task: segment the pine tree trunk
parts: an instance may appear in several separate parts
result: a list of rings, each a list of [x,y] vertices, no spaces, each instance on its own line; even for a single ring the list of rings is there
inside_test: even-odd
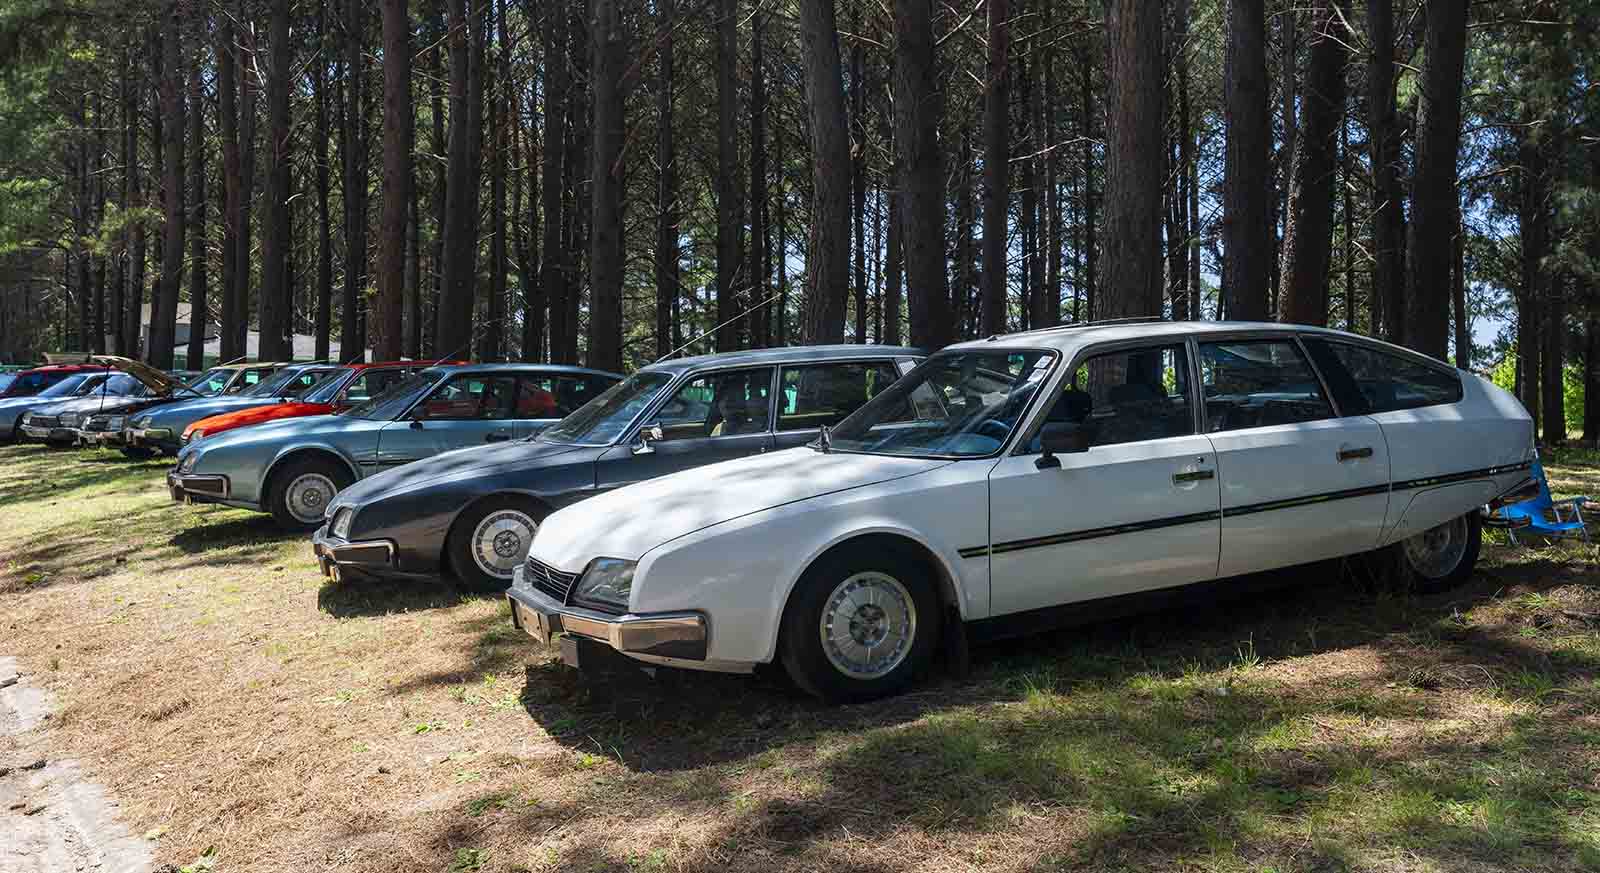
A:
[[[241,140],[239,173],[234,266],[236,271],[234,286],[235,302],[233,332],[230,338],[234,355],[220,355],[225,362],[243,358],[248,354],[248,332],[250,293],[253,263],[251,238],[254,200],[256,196],[257,138],[258,117],[257,106],[261,82],[255,55],[256,47],[253,30],[242,54],[238,131]]]
[[[1540,418],[1540,365],[1542,313],[1541,304],[1546,292],[1542,264],[1550,248],[1548,163],[1541,143],[1531,142],[1522,131],[1518,157],[1521,166],[1519,224],[1521,282],[1516,296],[1517,313],[1518,396],[1538,427]]]
[[[1023,117],[1023,142],[1027,152],[1022,164],[1023,176],[1018,231],[1022,239],[1021,256],[1022,278],[1019,286],[1020,308],[1020,326],[1024,331],[1041,325],[1042,316],[1040,303],[1041,267],[1039,237],[1038,153],[1044,142],[1036,122],[1039,96],[1035,81],[1037,75],[1026,54],[1019,58],[1015,70],[1022,93],[1020,101]]]
[[[565,189],[570,208],[566,238],[567,279],[569,292],[564,301],[564,316],[571,329],[563,337],[563,347],[555,362],[576,364],[579,360],[579,328],[589,230],[592,218],[591,198],[583,196],[592,128],[589,97],[583,85],[589,81],[588,21],[586,15],[588,6],[586,2],[571,5],[568,24],[573,68],[567,104],[568,122],[566,129]]]
[[[314,328],[315,356],[317,360],[329,360],[332,304],[332,245],[329,198],[330,190],[330,174],[328,147],[330,136],[327,63],[313,64],[312,80],[315,116],[314,145],[318,244],[316,290],[316,311]],[[326,52],[329,47],[327,17],[329,0],[320,0],[317,19],[317,39],[319,52]]]
[[[407,213],[410,206],[412,179],[411,115],[412,111],[410,19],[406,0],[382,0],[383,78],[383,159],[382,202],[377,239],[378,259],[377,291],[373,304],[373,344],[375,360],[397,360],[402,353]]]
[[[508,255],[506,216],[506,177],[509,154],[507,135],[512,114],[506,103],[506,95],[512,91],[509,60],[509,32],[506,25],[505,0],[494,0],[495,19],[498,30],[495,67],[492,72],[492,84],[487,87],[489,120],[490,174],[490,248],[488,268],[489,287],[484,319],[480,325],[479,358],[487,362],[505,359],[508,281],[507,277]],[[485,77],[491,76],[491,71],[486,66]]]
[[[134,146],[136,133],[136,122],[132,107],[133,101],[132,74],[132,50],[130,46],[124,48],[118,98],[122,128],[119,139],[120,160],[123,168],[119,181],[118,200],[119,213],[126,214],[132,205],[130,183],[136,171]],[[118,236],[119,250],[111,289],[110,318],[113,337],[112,350],[118,356],[129,356],[132,338],[127,329],[126,288],[131,265],[131,231],[125,226]],[[231,92],[223,91],[219,79],[219,94],[227,94],[231,99]]]
[[[738,97],[737,72],[737,34],[738,8],[736,0],[717,0],[716,67],[718,108],[716,190],[717,227],[716,234],[716,254],[715,347],[718,352],[738,349],[737,290],[742,231],[736,216],[741,196],[737,185],[739,161],[736,121]],[[830,4],[830,14],[832,0],[816,0]]]
[[[1455,329],[1455,348],[1454,363],[1458,368],[1469,369],[1471,365],[1472,349],[1471,318],[1467,308],[1467,282],[1465,252],[1466,229],[1458,201],[1455,231],[1452,241],[1452,275],[1451,284]]]
[[[544,52],[544,152],[542,165],[543,231],[543,255],[540,286],[549,310],[549,347],[552,360],[568,336],[577,329],[576,324],[569,324],[566,317],[568,288],[562,229],[567,220],[564,213],[566,118],[569,82],[566,54],[565,0],[552,0],[545,7]]]
[[[1583,428],[1583,440],[1588,443],[1600,442],[1600,314],[1591,311],[1585,321],[1584,385]]]
[[[1343,18],[1337,0],[1315,0],[1310,58],[1306,71],[1304,102],[1304,127],[1296,137],[1283,245],[1284,296],[1280,316],[1281,321],[1326,327],[1329,317],[1328,282],[1332,241],[1332,196],[1337,166],[1336,135],[1344,116],[1344,69],[1349,53],[1339,31]]]
[[[1096,107],[1094,103],[1093,68],[1086,50],[1079,56],[1079,64],[1082,75],[1082,85],[1080,93],[1083,130],[1082,138],[1083,158],[1084,244],[1085,272],[1082,283],[1083,293],[1083,319],[1089,322],[1097,318],[1096,295],[1098,284],[1098,221],[1097,217],[1098,199],[1094,184],[1094,148]]]
[[[265,203],[267,212],[262,243],[262,285],[258,302],[259,350],[262,360],[287,360],[293,352],[286,347],[287,317],[283,309],[288,281],[290,234],[289,92],[290,88],[290,3],[286,0],[273,0],[269,38],[269,60],[266,85],[268,109],[268,181]]]
[[[591,182],[592,224],[590,259],[591,293],[588,341],[588,366],[613,371],[622,370],[622,292],[624,257],[622,210],[624,103],[621,79],[625,65],[618,0],[593,0],[593,59],[590,78],[593,91],[593,138]]]
[[[656,294],[656,360],[667,358],[675,347],[675,327],[680,290],[680,236],[678,212],[678,183],[675,134],[673,3],[660,6],[662,40],[658,55],[657,100],[657,212],[655,270]]]
[[[1225,256],[1222,279],[1226,317],[1235,320],[1259,321],[1267,319],[1271,269],[1275,244],[1270,167],[1272,122],[1269,107],[1265,49],[1265,17],[1263,0],[1228,0],[1228,34],[1225,82],[1225,109],[1226,143],[1222,225]]]
[[[190,297],[191,310],[186,365],[190,369],[202,369],[209,314],[206,181],[207,177],[204,118],[203,114],[205,102],[200,63],[193,63],[189,71],[189,104],[188,109],[191,182],[190,201],[192,205],[191,226],[189,236],[191,242]]]
[[[813,198],[812,221],[805,280],[806,326],[804,341],[812,344],[841,342],[843,338],[846,290],[849,282],[850,168],[849,139],[842,83],[834,0],[800,0],[800,30],[811,125]]]
[[[1395,42],[1392,0],[1367,0],[1368,36],[1373,50],[1368,60],[1367,95],[1370,162],[1373,168],[1373,199],[1371,223],[1373,266],[1371,312],[1378,317],[1372,320],[1371,333],[1396,343],[1404,338],[1404,215],[1398,173],[1400,158],[1400,139],[1396,111]]]
[[[994,335],[1008,332],[1007,230],[1010,194],[1009,188],[1010,18],[1009,0],[990,0],[988,7],[988,54],[984,94],[984,164],[983,219],[980,335]]]
[[[1163,31],[1159,7],[1137,0],[1110,0],[1107,19],[1107,37],[1110,48],[1107,145],[1106,222],[1106,293],[1099,309],[1105,317],[1158,316],[1162,313],[1161,210],[1161,178],[1153,169],[1163,166],[1161,43]]]
[[[1461,127],[1461,98],[1466,40],[1467,0],[1431,0],[1428,10],[1424,53],[1426,58],[1421,85],[1415,152],[1415,165],[1410,194],[1410,235],[1406,245],[1407,289],[1406,346],[1441,359],[1446,358],[1448,292],[1438,279],[1449,275],[1451,254],[1450,239],[1458,204],[1456,166]]]
[[[864,136],[866,119],[863,48],[860,39],[852,39],[851,44],[850,79],[850,109],[849,124],[852,137],[851,156],[851,220],[853,236],[853,290],[851,303],[854,314],[854,343],[861,344],[866,342],[868,317],[866,296],[865,237],[866,164]],[[850,30],[858,35],[861,31],[860,6],[857,6]]]
[[[187,83],[184,75],[179,10],[176,0],[169,0],[163,13],[162,56],[163,60],[160,87],[161,114],[163,119],[164,212],[162,270],[157,298],[152,307],[149,347],[144,360],[160,369],[172,369],[176,336],[176,312],[184,264],[185,222],[184,135],[184,93]]]
[[[766,85],[765,34],[766,24],[758,3],[750,17],[751,35],[750,188],[751,261],[753,265],[753,292],[750,296],[752,312],[751,346],[764,347],[772,344],[771,305],[767,301],[771,294],[771,236],[768,224],[769,187],[767,153],[767,113],[770,109]]]
[[[954,311],[952,339],[975,336],[978,322],[978,313],[974,311],[975,289],[975,255],[973,241],[973,230],[976,220],[973,175],[974,158],[970,126],[962,125],[956,213],[956,285],[952,297]],[[898,211],[892,194],[890,203],[889,240],[891,245],[895,244],[898,234],[896,222]]]
[[[944,113],[943,96],[938,78],[932,0],[898,0],[894,5],[894,27],[896,54],[894,81],[895,140],[901,171],[897,183],[904,193],[899,196],[906,211],[901,217],[904,236],[901,261],[907,266],[911,345],[935,350],[955,340],[948,283],[945,226],[947,210],[944,163],[938,136]],[[894,341],[898,341],[898,303],[895,299]],[[891,239],[897,237],[891,220]],[[960,232],[970,234],[970,224]]]
[[[468,31],[476,29],[469,22],[465,0],[447,0],[450,68],[449,137],[446,216],[443,273],[436,344],[440,356],[450,358],[469,354],[472,329],[470,313],[473,309],[476,238],[475,193],[478,181],[474,173],[473,140],[469,122],[471,91],[471,56]]]
[[[1552,446],[1565,444],[1567,437],[1567,426],[1564,401],[1564,353],[1566,304],[1562,283],[1559,278],[1550,282],[1549,297],[1544,308],[1545,323],[1543,333],[1543,346],[1541,358],[1542,380],[1541,404],[1544,412],[1542,435],[1544,444]]]
[[[884,343],[898,346],[902,341],[901,323],[904,294],[905,268],[904,244],[906,223],[904,213],[906,197],[902,194],[890,193],[887,219],[888,227],[886,250],[886,269],[884,313],[885,326]]]

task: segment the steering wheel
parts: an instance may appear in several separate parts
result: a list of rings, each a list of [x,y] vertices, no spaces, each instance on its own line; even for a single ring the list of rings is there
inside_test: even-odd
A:
[[[1008,437],[1012,429],[1009,425],[1002,421],[991,418],[981,423],[974,433],[985,436],[1003,443]]]

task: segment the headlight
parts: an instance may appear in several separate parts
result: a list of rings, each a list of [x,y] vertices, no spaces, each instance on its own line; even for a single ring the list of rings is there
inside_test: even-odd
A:
[[[125,416],[119,415],[114,415],[109,418],[108,425],[108,429],[116,431],[123,429],[125,422]]]
[[[184,438],[186,442],[202,439],[205,434],[205,429],[197,429],[186,433]]]
[[[150,424],[153,417],[150,415],[146,415],[141,418],[136,419],[132,422],[134,427],[143,428],[147,428]]]
[[[181,458],[178,468],[179,472],[185,474],[191,472],[194,468],[198,460],[200,452],[190,452]]]
[[[23,414],[21,418],[21,423],[25,425],[30,424],[33,418],[33,412],[28,412]]]
[[[573,595],[574,599],[627,610],[636,562],[610,558],[599,558],[591,562],[576,586]]]
[[[353,510],[347,507],[341,507],[336,512],[330,527],[330,533],[335,537],[347,540],[354,514]]]
[[[60,416],[59,422],[62,427],[67,428],[73,428],[77,427],[80,421],[80,415],[76,413],[67,413]]]

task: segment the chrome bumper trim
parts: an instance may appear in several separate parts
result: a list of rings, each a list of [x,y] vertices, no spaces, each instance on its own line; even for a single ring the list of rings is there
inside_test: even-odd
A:
[[[708,633],[705,616],[697,612],[685,612],[614,615],[562,604],[539,591],[514,584],[507,592],[514,625],[536,639],[548,642],[555,633],[565,633],[602,643],[619,652],[685,661],[703,662],[707,659]]]
[[[395,567],[396,544],[388,540],[346,541],[327,534],[325,525],[317,529],[312,538],[313,552],[325,576],[331,575],[330,565],[391,569]]]
[[[178,502],[187,502],[186,498],[196,498],[206,500],[227,500],[230,495],[230,483],[227,476],[219,475],[206,475],[180,474],[170,471],[167,475],[167,483],[173,499]]]

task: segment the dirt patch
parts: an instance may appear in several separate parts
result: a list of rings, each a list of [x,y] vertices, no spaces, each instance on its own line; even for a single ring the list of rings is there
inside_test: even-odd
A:
[[[50,760],[42,729],[50,719],[50,696],[19,676],[15,659],[0,656],[0,708],[0,831],[8,835],[0,844],[0,869],[14,873],[59,873],[63,871],[98,871],[102,873],[144,873],[152,868],[147,843],[131,835],[118,819],[116,806],[101,787],[84,779],[75,760]]]

